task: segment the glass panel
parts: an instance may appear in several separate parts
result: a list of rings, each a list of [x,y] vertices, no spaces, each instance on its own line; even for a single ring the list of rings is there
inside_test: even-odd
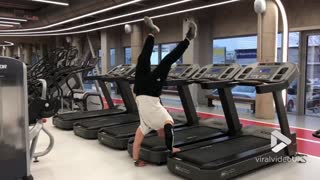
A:
[[[113,47],[111,50],[110,48],[110,63],[112,69],[116,64],[116,54],[115,56],[116,51]]]
[[[313,35],[308,37],[307,58],[307,66],[306,85],[305,89],[306,87],[305,111],[307,115],[313,115],[320,116],[320,35]]]
[[[131,48],[125,48],[125,56],[124,63],[127,64],[131,64]]]
[[[257,62],[257,36],[249,36],[245,37],[236,37],[220,39],[213,40],[213,63],[219,64],[228,63],[238,63],[244,66],[253,63]],[[289,45],[288,56],[289,62],[298,63],[299,61],[299,42],[300,32],[290,32],[289,35]],[[287,104],[287,108],[289,112],[296,112],[297,104],[297,80],[290,85],[288,92]],[[237,88],[233,91],[234,96],[248,97],[253,98],[255,97],[255,93],[247,92],[239,92]],[[278,40],[277,44],[278,48],[278,54],[277,58],[279,62],[281,59],[281,50],[282,34],[278,34]]]
[[[151,59],[151,64],[155,64],[155,65],[159,63],[159,45],[155,45],[152,52]]]
[[[177,45],[177,43],[172,43],[168,44],[162,44],[161,47],[161,59],[162,59],[174,49]],[[178,64],[182,64],[183,62],[182,57],[175,63]]]
[[[238,37],[228,38],[213,40],[213,63],[217,64],[232,63],[238,63],[242,65],[246,65],[254,63],[257,61],[257,36],[248,36],[246,37]]]

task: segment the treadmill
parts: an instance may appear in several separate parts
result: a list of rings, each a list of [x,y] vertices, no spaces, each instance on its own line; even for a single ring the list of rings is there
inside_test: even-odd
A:
[[[98,139],[98,131],[103,128],[117,126],[127,124],[134,123],[136,124],[140,122],[137,106],[134,100],[133,94],[131,91],[129,83],[135,82],[133,78],[126,78],[120,77],[118,78],[111,78],[119,84],[124,84],[121,86],[119,86],[119,90],[122,91],[122,97],[125,97],[130,100],[132,107],[131,106],[132,111],[126,114],[114,115],[102,118],[92,118],[85,121],[79,122],[74,124],[74,133],[78,136],[87,139]],[[172,68],[167,77],[178,77],[181,75],[187,76],[191,73],[198,69],[198,65],[186,64],[180,64],[172,67],[176,68]],[[99,77],[99,80],[104,81],[110,81],[110,78],[103,77]],[[176,124],[184,124],[184,122],[179,121],[180,118],[174,118],[174,120],[178,120]],[[190,116],[188,113],[186,117]],[[175,71],[172,69],[178,69]],[[183,89],[184,91],[187,89]],[[196,117],[191,117],[194,118]]]
[[[271,143],[271,134],[276,129],[265,127],[254,127],[254,126],[243,128],[240,133],[232,136],[227,136],[205,141],[199,143],[184,147],[182,151],[168,158],[167,168],[173,173],[188,179],[196,179],[207,180],[211,179],[222,180],[234,178],[238,176],[274,163],[271,159],[285,158],[289,158],[295,155],[297,149],[295,132],[291,134],[282,95],[282,91],[288,88],[290,83],[297,76],[298,72],[297,65],[290,63],[257,63],[246,67],[234,78],[238,81],[237,85],[255,86],[258,94],[272,93],[275,103],[278,118],[282,134],[291,139],[291,142],[288,146],[276,153],[272,151]],[[207,89],[219,88],[220,85],[213,82],[201,82],[202,88]],[[231,96],[231,94],[224,94],[227,96]]]
[[[201,125],[200,126],[198,122],[191,126],[182,128],[174,128],[174,147],[181,148],[188,145],[199,142],[209,139],[221,137],[227,134],[231,135],[235,134],[240,131],[241,127],[237,114],[231,112],[227,110],[225,112],[225,118],[229,121],[228,128],[224,128],[226,127],[222,120],[211,120],[207,126]],[[241,66],[238,64],[212,64],[205,66],[198,71],[198,73],[193,76],[194,81],[188,81],[191,82],[199,82],[211,80],[214,80],[215,83],[224,83],[222,87],[219,91],[220,97],[222,103],[223,109],[230,109],[234,108],[232,103],[232,96],[226,96],[223,94],[230,93],[231,95],[231,90],[234,86],[233,84],[225,83],[223,82],[231,82],[237,73],[241,70]],[[140,154],[140,159],[152,163],[160,165],[166,163],[169,152],[165,144],[165,140],[161,138],[156,135],[152,135],[154,136],[145,137],[141,145]],[[128,152],[132,157],[133,141],[132,139],[128,144]],[[182,96],[182,101],[185,100]],[[234,121],[235,118],[238,121]]]
[[[178,91],[179,96],[182,101],[182,105],[185,112],[181,114],[179,113],[170,113],[175,121],[175,128],[184,127],[182,126],[197,124],[199,118],[196,113],[195,107],[194,107],[190,91],[188,87],[189,84],[188,79],[193,76],[200,67],[197,65],[183,64],[179,64],[172,67],[168,75],[167,81],[165,82],[165,86],[176,86]],[[134,137],[136,129],[140,126],[140,121],[132,123],[118,126],[107,127],[100,129],[98,133],[98,139],[100,143],[106,146],[116,149],[123,150],[127,149],[129,139]],[[155,132],[151,132],[150,134],[155,134]]]
[[[119,109],[114,105],[108,90],[104,81],[102,81],[98,80],[99,85],[101,88],[105,98],[110,109],[91,111],[79,112],[75,112],[59,114],[53,117],[53,123],[57,128],[65,130],[72,130],[73,128],[73,124],[87,119],[90,118],[100,117],[102,118],[106,116],[117,114],[123,114],[127,113],[131,110],[132,104],[131,106],[130,101],[124,104],[128,106],[126,106],[126,110]],[[135,65],[124,64],[122,65],[117,66],[111,70],[105,75],[102,76],[104,77],[125,77],[129,76],[135,72]],[[95,79],[95,75],[90,77],[86,77],[86,79]],[[125,97],[123,100],[126,101]]]

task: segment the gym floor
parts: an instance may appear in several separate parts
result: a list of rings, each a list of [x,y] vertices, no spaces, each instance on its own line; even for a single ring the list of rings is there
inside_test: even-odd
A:
[[[165,179],[172,180],[180,178],[170,173],[165,166],[160,166],[149,165],[143,168],[135,168],[131,159],[126,151],[120,151],[111,149],[99,144],[96,140],[85,140],[77,136],[73,135],[73,131],[62,131],[52,126],[51,119],[45,126],[55,135],[55,146],[52,152],[47,156],[40,159],[40,162],[32,164],[32,173],[36,179],[51,180],[71,180],[69,179],[86,180],[94,179],[141,180],[146,179],[150,180]],[[311,137],[312,127],[320,127],[316,123],[316,118],[308,117],[296,117],[289,114],[290,124],[297,133],[298,137],[298,146],[299,152],[307,154],[306,163],[302,163],[292,162],[279,164],[236,178],[239,179],[251,180],[258,179],[263,180],[272,179],[276,180],[289,179],[293,180],[298,179],[318,179],[318,168],[320,165],[320,141]],[[248,113],[239,113],[244,125],[253,125],[272,126],[276,127],[276,120],[271,120],[265,121],[255,119]],[[205,107],[198,107],[199,116],[221,118],[222,111],[218,108],[214,109]],[[179,102],[169,96],[164,98],[164,103],[170,111],[180,111],[180,107]],[[40,137],[39,146],[39,150],[46,145],[47,139]],[[121,103],[120,99],[114,99],[115,102]]]

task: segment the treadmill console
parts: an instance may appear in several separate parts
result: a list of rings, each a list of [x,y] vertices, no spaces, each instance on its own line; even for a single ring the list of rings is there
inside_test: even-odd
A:
[[[159,65],[151,65],[151,73],[155,68]],[[136,72],[134,71],[130,76],[131,78],[135,78],[135,76]]]
[[[176,64],[175,66],[174,64],[169,72],[168,77],[176,79],[185,79],[190,77],[200,69],[199,65],[195,64]]]
[[[229,80],[233,78],[241,69],[241,66],[238,64],[211,64],[201,68],[201,69],[191,78],[196,80],[199,79],[218,80]]]
[[[121,64],[123,65],[119,65],[115,67],[106,74],[112,76],[118,76],[116,77],[123,76],[129,76],[133,73],[135,72],[136,65],[134,64]]]
[[[291,63],[287,62],[288,63],[257,63],[250,65],[246,66],[240,73],[239,72],[235,78],[235,79],[239,81],[244,80],[253,80],[265,82],[278,82],[282,81],[287,80],[290,82],[298,75],[298,68],[296,64]]]

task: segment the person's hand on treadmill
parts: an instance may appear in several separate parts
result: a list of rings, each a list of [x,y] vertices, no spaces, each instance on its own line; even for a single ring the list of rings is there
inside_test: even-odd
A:
[[[174,154],[181,151],[181,149],[179,148],[174,148],[173,146],[172,150],[172,154]]]

